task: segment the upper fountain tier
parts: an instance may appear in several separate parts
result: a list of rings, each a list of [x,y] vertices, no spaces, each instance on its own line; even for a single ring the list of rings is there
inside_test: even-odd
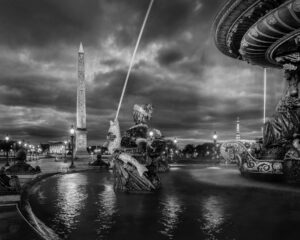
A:
[[[273,67],[280,68],[284,66],[292,68],[300,64],[300,0],[229,0],[221,9],[216,17],[214,22],[215,42],[218,49],[226,55],[234,58],[241,59],[255,65],[259,65],[265,67]]]

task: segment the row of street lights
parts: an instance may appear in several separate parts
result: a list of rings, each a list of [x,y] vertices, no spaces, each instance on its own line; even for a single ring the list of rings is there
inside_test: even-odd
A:
[[[70,168],[75,168],[74,159],[74,140],[75,130],[73,126],[73,124],[70,129],[71,147],[71,163]],[[10,139],[8,135],[6,135],[4,139],[5,139],[6,147],[6,162],[5,166],[7,167],[10,166],[9,163],[8,148],[7,146]],[[21,146],[22,146],[22,142],[26,150],[28,148],[31,153],[35,151],[35,146],[28,144],[24,142],[24,144],[22,141],[18,141],[18,145]],[[37,151],[41,151],[42,150],[38,147]],[[66,148],[67,141],[64,141]]]
[[[14,152],[15,157],[16,152],[19,148],[23,147],[27,150],[25,151],[29,151],[30,155],[30,160],[32,160],[32,157],[36,156],[37,158],[37,154],[41,152],[42,150],[39,144],[37,147],[35,146],[20,140],[16,142],[12,143],[14,144],[10,146],[8,146],[10,139],[10,138],[7,134],[4,139],[5,141],[5,146],[6,162],[5,166],[8,167],[10,166],[9,161],[9,151]],[[12,148],[13,146],[14,150]],[[9,149],[10,148],[12,149]]]

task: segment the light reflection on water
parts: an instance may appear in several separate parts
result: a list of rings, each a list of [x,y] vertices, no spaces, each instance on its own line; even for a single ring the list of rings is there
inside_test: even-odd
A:
[[[68,232],[76,228],[76,224],[80,221],[76,217],[80,215],[82,210],[85,208],[85,200],[87,197],[86,189],[87,179],[86,175],[80,174],[69,174],[61,176],[58,180],[56,186],[57,196],[57,200],[55,203],[55,208],[58,209],[56,216],[53,221],[58,227],[61,223],[65,226],[65,230]],[[66,235],[65,231],[63,234]]]
[[[167,236],[171,240],[174,236],[174,231],[176,228],[179,222],[180,213],[182,212],[182,208],[181,204],[179,200],[176,196],[172,195],[174,196],[166,196],[164,200],[161,203],[162,207],[163,205],[162,212],[162,216],[160,221],[164,228],[161,232],[162,234]]]
[[[201,204],[203,208],[203,216],[202,220],[199,220],[202,230],[208,234],[210,240],[211,239],[212,240],[217,239],[216,234],[220,233],[222,229],[222,224],[223,224],[225,220],[224,213],[224,201],[221,197],[213,195],[210,195],[203,199],[202,203]]]
[[[224,240],[241,239],[245,240],[252,239],[266,239],[279,240],[283,239],[284,234],[293,236],[289,239],[298,239],[300,232],[297,227],[300,220],[300,196],[296,195],[292,198],[278,193],[269,193],[253,191],[240,191],[224,189],[202,184],[189,175],[197,170],[193,168],[180,169],[161,175],[162,183],[162,188],[160,192],[155,194],[126,194],[114,193],[113,186],[113,178],[110,172],[100,172],[78,173],[56,176],[45,181],[32,197],[31,202],[36,215],[59,234],[61,238],[76,240],[103,239],[128,239],[132,240],[147,239],[163,240],[168,239],[195,239]]]
[[[111,183],[108,183],[104,184],[104,191],[101,191],[98,196],[98,200],[97,205],[98,209],[97,210],[98,212],[97,217],[95,221],[98,222],[97,234],[100,238],[101,239],[110,230],[113,225],[115,221],[114,216],[117,210],[116,207],[116,197],[114,191],[113,186]]]

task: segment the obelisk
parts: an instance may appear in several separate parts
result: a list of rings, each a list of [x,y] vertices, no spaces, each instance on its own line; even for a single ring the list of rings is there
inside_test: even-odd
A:
[[[237,117],[236,126],[236,139],[238,142],[241,138],[240,137],[240,122],[239,117]]]
[[[80,45],[78,53],[78,72],[77,93],[77,102],[76,131],[76,135],[75,154],[77,158],[84,157],[88,156],[87,147],[87,138],[86,117],[86,96],[85,75],[85,71],[84,52],[83,47],[81,42]]]

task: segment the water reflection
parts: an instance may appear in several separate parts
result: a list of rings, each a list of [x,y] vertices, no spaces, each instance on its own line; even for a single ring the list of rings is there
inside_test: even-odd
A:
[[[104,186],[104,191],[100,192],[98,196],[98,203],[97,201],[98,212],[96,222],[98,222],[99,223],[97,231],[97,235],[101,238],[107,234],[113,225],[115,221],[114,220],[114,215],[117,211],[116,206],[116,197],[113,189],[113,185],[110,183],[105,183]]]
[[[87,198],[86,187],[87,182],[86,175],[80,174],[68,174],[60,177],[57,182],[57,192],[58,198],[56,202],[56,207],[58,210],[56,216],[54,220],[55,225],[59,226],[60,224],[64,224],[63,232],[66,236],[71,230],[76,228],[76,223],[79,221],[75,218],[81,214],[81,210],[85,208],[84,200]],[[62,233],[57,228],[58,233]]]
[[[242,239],[258,239],[257,232],[260,232],[259,239],[282,240],[286,235],[290,239],[298,239],[300,232],[296,227],[300,220],[300,195],[284,196],[278,193],[274,194],[253,191],[225,189],[195,182],[190,173],[201,174],[193,167],[176,170],[162,176],[163,187],[159,193],[147,195],[114,193],[113,188],[113,177],[109,172],[82,173],[66,175],[62,175],[47,179],[41,188],[44,192],[45,200],[43,205],[39,201],[35,201],[38,191],[32,197],[31,202],[36,204],[33,209],[36,213],[40,213],[38,217],[62,237],[75,240],[90,239],[129,239],[133,240],[146,239],[155,239],[159,240],[172,239],[217,239],[221,240]],[[260,213],[263,208],[264,216],[262,217]],[[55,213],[55,222],[52,221]],[[257,230],[253,232],[253,226]]]
[[[180,202],[178,198],[176,196],[172,195],[168,195],[161,203],[163,207],[162,210],[162,217],[160,221],[164,229],[160,232],[164,235],[171,239],[174,237],[174,232],[179,222],[179,216],[182,211],[182,207]]]
[[[202,202],[203,214],[203,220],[198,220],[200,221],[202,230],[209,235],[209,239],[213,240],[215,239],[219,239],[215,236],[222,231],[222,224],[223,224],[225,220],[224,211],[224,198],[215,195],[211,195],[206,198],[204,198]]]

